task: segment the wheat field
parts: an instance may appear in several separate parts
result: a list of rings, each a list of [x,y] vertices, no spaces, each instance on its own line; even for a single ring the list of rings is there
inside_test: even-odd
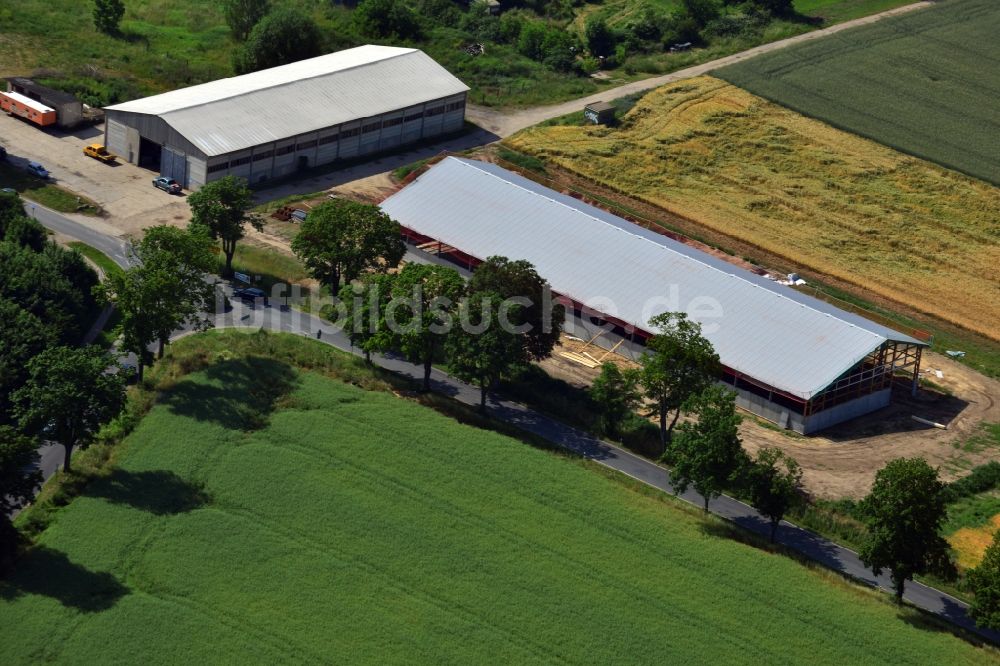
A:
[[[617,127],[581,126],[541,126],[528,129],[506,140],[511,147],[540,157],[583,176],[691,219],[709,228],[750,243],[804,267],[857,285],[877,294],[995,339],[1000,339],[1000,189],[839,130],[779,106],[713,77],[697,77],[661,87],[642,98]]]

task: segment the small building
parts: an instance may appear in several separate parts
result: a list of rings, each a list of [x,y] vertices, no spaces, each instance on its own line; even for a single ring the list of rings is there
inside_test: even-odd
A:
[[[22,77],[10,77],[6,79],[8,92],[18,94],[35,101],[55,112],[55,123],[58,127],[69,129],[78,125],[83,119],[84,115],[82,102],[72,94],[50,88],[37,83],[30,79]]]
[[[494,254],[531,262],[567,307],[567,321],[590,321],[602,335],[595,343],[637,360],[645,353],[645,341],[657,332],[648,324],[652,316],[681,310],[703,325],[703,333],[719,355],[723,367],[719,380],[735,390],[739,406],[780,426],[808,434],[889,405],[894,386],[915,391],[924,342],[760,276],[700,250],[548,188],[494,164],[448,156],[381,204],[383,210],[402,225],[406,240],[417,247],[438,247],[440,257],[468,270]]]
[[[231,78],[223,79],[107,107],[104,145],[127,161],[154,170],[192,190],[228,175],[243,177],[253,184],[290,175],[313,166],[358,159],[419,141],[460,131],[463,127],[468,87],[428,56],[417,49],[367,45]]]
[[[607,125],[613,123],[615,119],[615,108],[612,104],[601,101],[586,105],[584,112],[584,116],[590,123]]]
[[[0,110],[10,115],[21,117],[42,127],[56,124],[57,118],[55,110],[35,100],[16,92],[0,93]]]

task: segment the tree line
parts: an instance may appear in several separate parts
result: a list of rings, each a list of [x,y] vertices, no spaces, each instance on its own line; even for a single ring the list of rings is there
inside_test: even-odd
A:
[[[93,292],[98,283],[97,276],[78,252],[57,246],[38,222],[25,214],[23,202],[16,193],[0,193],[0,316],[0,502],[0,574],[12,564],[21,540],[8,515],[30,503],[41,480],[37,450],[42,438],[63,441],[86,441],[98,423],[107,419],[123,401],[120,376],[106,371],[114,363],[104,350],[94,346],[78,346],[98,312],[98,301]],[[72,446],[66,452],[67,465]]]
[[[337,306],[327,306],[326,316],[337,315],[352,344],[360,349],[369,361],[373,352],[396,351],[423,368],[423,389],[428,391],[434,362],[447,362],[450,373],[479,387],[482,407],[488,393],[505,374],[550,355],[560,333],[565,314],[561,305],[551,303],[548,284],[529,262],[492,256],[478,266],[467,282],[455,268],[436,264],[409,263],[397,270],[406,250],[399,224],[375,206],[343,200],[333,200],[312,208],[291,245],[313,277],[337,298]]]

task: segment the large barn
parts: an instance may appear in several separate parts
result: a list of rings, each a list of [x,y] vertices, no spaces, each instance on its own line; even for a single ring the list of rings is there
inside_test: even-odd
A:
[[[227,175],[241,176],[254,184],[318,165],[353,159],[462,129],[468,87],[421,51],[414,49],[367,45],[236,77],[223,79],[108,107],[106,113],[105,144],[109,150],[136,164],[152,169],[192,189]]]
[[[833,306],[553,190],[493,164],[448,157],[382,203],[382,209],[402,225],[410,242],[425,248],[440,245],[444,255],[467,269],[493,254],[530,261],[579,317],[598,317],[611,333],[603,338],[607,346],[617,337],[619,351],[634,356],[643,353],[643,341],[654,333],[649,318],[667,311],[684,311],[703,325],[703,334],[715,346],[725,370],[720,379],[737,390],[739,406],[787,428],[807,434],[888,405],[894,380],[901,377],[915,389],[924,342]]]

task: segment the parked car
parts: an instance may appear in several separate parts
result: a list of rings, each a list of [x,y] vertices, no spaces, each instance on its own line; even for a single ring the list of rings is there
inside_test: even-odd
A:
[[[48,179],[50,176],[50,174],[40,163],[31,161],[32,162],[28,162],[27,171],[33,175],[43,179]]]
[[[262,301],[266,305],[268,301],[266,294],[264,291],[258,288],[249,287],[235,288],[233,292],[233,297],[252,304],[258,301]]]
[[[181,186],[177,181],[171,178],[161,176],[152,180],[153,186],[172,194],[177,194],[181,192]]]
[[[83,148],[83,153],[88,156],[109,164],[115,162],[117,156],[107,151],[104,145],[98,144],[91,144]]]
[[[307,212],[303,210],[299,209],[293,209],[290,215],[293,222],[302,222],[306,220],[307,216]]]

